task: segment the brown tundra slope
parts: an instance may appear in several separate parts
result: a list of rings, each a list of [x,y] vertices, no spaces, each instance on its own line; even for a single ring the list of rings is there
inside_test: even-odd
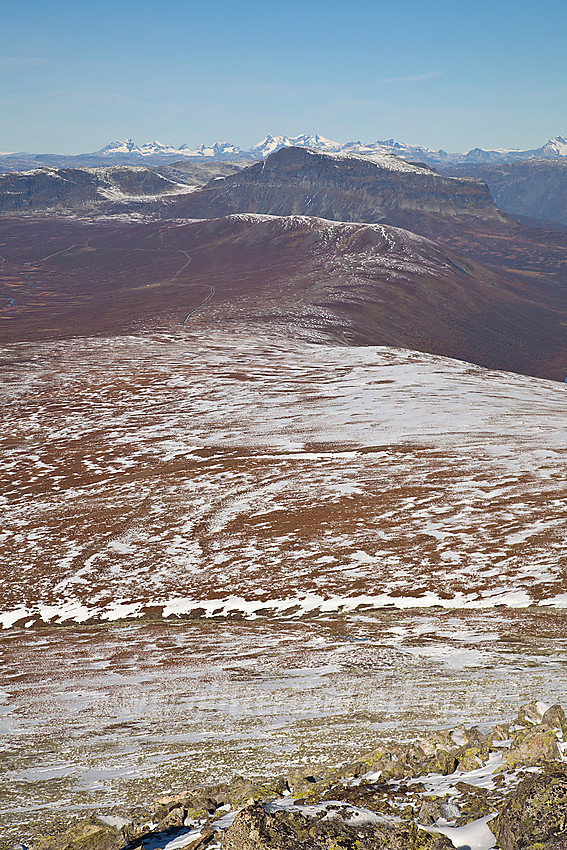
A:
[[[243,317],[257,324],[267,322],[316,338],[319,333],[340,341],[402,346],[468,360],[481,365],[563,380],[567,361],[567,234],[520,226],[493,206],[487,186],[476,180],[443,177],[430,168],[391,157],[332,156],[289,147],[236,174],[211,180],[205,189],[152,199],[121,197],[102,206],[106,217],[84,222],[45,220],[3,221],[4,280],[2,322],[4,338],[129,330],[165,322],[181,323],[206,299],[206,318],[214,323]],[[402,227],[427,239],[394,229]]]
[[[341,156],[317,153],[301,148],[287,148],[274,153],[266,160],[226,178],[212,180],[202,191],[145,204],[147,212],[165,218],[181,217],[208,218],[243,212],[279,215],[299,214],[319,216],[333,220],[391,224],[433,239],[499,271],[509,272],[528,282],[536,300],[549,297],[558,310],[565,303],[567,284],[567,233],[527,227],[512,220],[494,205],[487,185],[469,176],[444,177],[427,165],[410,163],[393,156]]]
[[[282,217],[241,214],[211,220],[141,223],[64,221],[56,219],[3,219],[0,230],[0,251],[3,255],[0,334],[3,341],[115,333],[199,323],[206,329],[245,322],[249,327],[278,329],[313,340],[328,339],[345,343],[391,345],[445,355],[491,367],[554,378],[563,378],[567,311],[560,313],[543,299],[534,298],[529,286],[502,273],[495,273],[422,237],[389,226],[334,222],[305,216]]]

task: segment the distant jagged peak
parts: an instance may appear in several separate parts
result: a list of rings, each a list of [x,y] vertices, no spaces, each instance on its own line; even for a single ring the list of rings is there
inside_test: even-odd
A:
[[[113,156],[156,157],[164,157],[168,158],[175,157],[181,158],[185,157],[200,158],[223,158],[229,155],[240,156],[241,152],[239,147],[225,141],[207,145],[203,144],[194,149],[185,144],[177,146],[155,140],[138,146],[131,138],[114,141],[94,153],[94,155]]]
[[[202,144],[195,148],[183,144],[177,147],[170,144],[164,144],[156,140],[139,146],[130,138],[112,142],[95,153],[103,156],[171,157],[205,159],[252,158],[262,160],[284,147],[299,147],[321,152],[354,155],[395,155],[407,160],[430,163],[487,162],[506,162],[526,158],[551,158],[567,156],[567,137],[560,135],[555,136],[539,148],[527,150],[502,148],[494,149],[473,148],[467,154],[449,153],[441,149],[436,151],[421,145],[406,144],[391,138],[363,144],[360,140],[341,143],[330,139],[320,134],[303,133],[295,136],[277,135],[270,134],[246,151],[228,141]]]
[[[121,154],[136,153],[141,150],[134,142],[131,137],[125,140],[116,140],[103,147],[98,153],[109,155],[116,154]]]
[[[548,141],[541,149],[546,154],[553,156],[567,156],[567,138],[562,135],[557,135]]]
[[[202,144],[193,151],[188,148],[188,146],[184,145],[179,149],[180,153],[182,151],[187,155],[198,155],[206,157],[214,157],[220,155],[224,155],[232,153],[236,154],[240,154],[241,152],[240,148],[227,141],[223,141],[208,145]]]
[[[318,134],[303,134],[293,137],[268,135],[260,142],[251,148],[249,153],[262,160],[283,147],[304,147],[313,150],[326,153],[353,154],[367,155],[372,154],[384,155],[389,154],[397,155],[410,160],[424,160],[428,162],[444,161],[452,156],[442,151],[433,151],[423,146],[401,143],[393,139],[378,141],[364,144],[360,140],[343,143],[336,142]]]
[[[335,141],[329,139],[319,134],[302,134],[292,137],[277,135],[275,136],[268,134],[263,140],[259,142],[250,149],[250,152],[260,158],[264,158],[284,147],[304,147],[316,150],[333,151],[339,151],[346,146]]]
[[[549,140],[539,148],[533,149],[486,149],[476,148],[470,151],[460,160],[466,162],[485,163],[491,162],[498,163],[504,163],[527,159],[552,159],[556,158],[567,157],[567,138],[562,135],[557,135]]]

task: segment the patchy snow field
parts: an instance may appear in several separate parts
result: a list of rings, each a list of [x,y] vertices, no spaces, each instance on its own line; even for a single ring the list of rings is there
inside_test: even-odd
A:
[[[234,330],[199,333],[189,327],[184,333],[11,345],[2,349],[2,523],[1,648],[5,665],[0,707],[3,808],[0,813],[14,825],[65,810],[138,802],[157,791],[241,773],[270,774],[298,762],[347,760],[389,732],[510,717],[523,701],[566,701],[566,460],[567,386],[404,350],[321,346]]]
[[[319,346],[246,334],[209,333],[205,340],[190,332],[180,337],[129,337],[13,346],[3,351],[3,430],[0,438],[3,478],[1,621],[2,625],[98,621],[151,614],[169,617],[235,614],[289,616],[395,605],[400,608],[439,605],[450,608],[540,604],[567,607],[566,386],[552,382],[496,372],[430,355],[392,349]]]

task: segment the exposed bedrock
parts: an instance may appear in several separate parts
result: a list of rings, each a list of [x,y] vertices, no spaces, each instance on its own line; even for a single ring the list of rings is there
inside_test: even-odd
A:
[[[301,214],[346,221],[385,222],[404,227],[406,211],[417,211],[451,217],[469,215],[502,220],[502,215],[494,206],[487,186],[475,179],[443,177],[427,166],[408,163],[393,156],[366,157],[323,154],[300,148],[283,148],[261,162],[223,179],[212,181],[204,190],[174,201],[167,208],[168,214],[194,218],[215,217],[241,212],[250,212],[280,215]]]
[[[567,225],[567,160],[563,159],[543,160],[530,159],[512,163],[465,164],[442,168],[445,174],[460,178],[471,177],[484,182],[488,185],[495,204],[506,213]]]
[[[393,742],[361,755],[359,762],[338,767],[308,764],[277,778],[253,781],[237,776],[231,783],[190,788],[156,798],[150,805],[132,810],[126,818],[115,815],[85,818],[58,834],[35,841],[34,850],[119,850],[123,847],[165,847],[175,840],[175,846],[216,850],[431,850],[470,847],[507,850],[555,850],[567,847],[567,766],[563,760],[565,717],[560,705],[549,706],[539,701],[523,706],[513,724],[432,731],[407,744]]]

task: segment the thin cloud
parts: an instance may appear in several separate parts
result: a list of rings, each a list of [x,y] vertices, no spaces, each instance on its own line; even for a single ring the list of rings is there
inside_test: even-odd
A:
[[[446,71],[435,71],[428,73],[410,76],[403,76],[391,78],[384,78],[380,81],[384,83],[399,82],[419,82],[439,77],[443,75]]]

